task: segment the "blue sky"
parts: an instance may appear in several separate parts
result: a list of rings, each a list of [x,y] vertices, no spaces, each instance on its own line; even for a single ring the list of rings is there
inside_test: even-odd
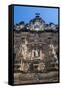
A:
[[[18,6],[14,6],[14,24],[18,23],[22,21],[25,21],[23,22],[27,23],[32,19],[35,17],[35,13],[40,13],[40,17],[47,23],[50,23],[51,22],[55,24],[58,24],[58,8],[50,8],[40,7],[42,8],[36,7],[30,7]]]

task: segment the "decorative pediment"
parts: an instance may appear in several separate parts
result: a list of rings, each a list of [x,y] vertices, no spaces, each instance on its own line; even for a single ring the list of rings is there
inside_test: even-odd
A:
[[[14,30],[18,31],[22,30],[26,30],[25,31],[27,30],[32,31],[51,31],[49,30],[54,31],[58,31],[58,25],[55,24],[51,22],[48,24],[42,19],[39,13],[36,13],[34,18],[32,19],[27,23],[26,23],[23,21],[22,21],[14,26]]]

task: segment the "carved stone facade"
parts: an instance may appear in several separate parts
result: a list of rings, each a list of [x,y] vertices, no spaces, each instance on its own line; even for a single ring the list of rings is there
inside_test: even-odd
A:
[[[54,68],[53,68],[54,70],[56,63],[57,65],[59,64],[55,62],[58,62],[58,58],[57,54],[58,50],[58,32],[38,32],[40,33],[36,32],[38,33],[34,32],[21,32],[23,31],[19,32],[20,33],[14,31],[14,45],[15,59],[15,71],[18,70],[20,72],[36,72],[34,71],[40,72],[38,71],[43,72],[44,70],[48,70],[45,68],[47,67],[49,68],[47,64],[45,63],[50,62],[54,63]],[[16,70],[17,65],[18,67]]]

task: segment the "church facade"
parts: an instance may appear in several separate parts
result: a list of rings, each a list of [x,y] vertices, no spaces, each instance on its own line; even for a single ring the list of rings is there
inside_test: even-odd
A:
[[[39,82],[37,83],[46,82],[54,82],[58,81],[58,77],[59,69],[58,64],[59,66],[59,45],[58,47],[59,40],[58,42],[59,36],[59,30],[58,25],[51,23],[48,24],[41,18],[39,13],[36,13],[36,16],[27,23],[26,23],[23,21],[22,21],[19,23],[15,25],[14,26],[14,82],[15,84],[24,83],[22,82],[26,83]]]

